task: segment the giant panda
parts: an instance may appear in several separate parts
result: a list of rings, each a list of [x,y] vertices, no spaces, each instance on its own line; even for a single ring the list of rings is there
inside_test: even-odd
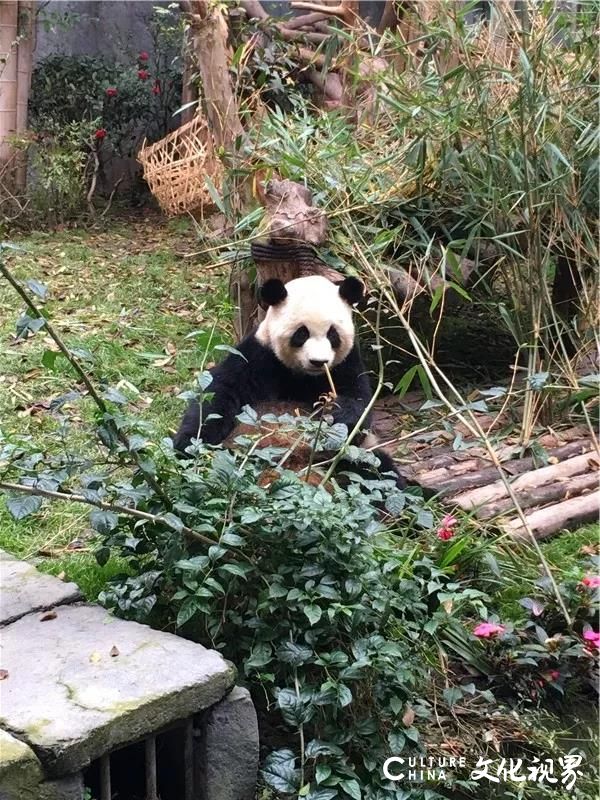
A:
[[[244,406],[268,410],[268,404],[288,403],[306,409],[314,408],[321,398],[331,392],[325,366],[330,372],[337,394],[329,410],[334,422],[344,424],[352,432],[373,396],[371,386],[362,361],[353,321],[353,307],[363,299],[364,286],[357,278],[349,277],[336,284],[321,276],[314,275],[295,279],[285,284],[279,279],[268,279],[259,290],[259,300],[266,313],[258,328],[236,346],[237,353],[231,353],[211,371],[212,381],[208,389],[213,399],[203,404],[201,424],[199,403],[192,400],[186,411],[174,440],[174,447],[183,454],[193,439],[198,438],[211,445],[224,443],[236,428],[236,417]],[[381,473],[391,473],[399,489],[405,485],[391,458],[384,450],[373,450],[379,460]],[[364,443],[371,421],[371,413],[364,421],[358,444]],[[370,436],[369,447],[374,443]]]

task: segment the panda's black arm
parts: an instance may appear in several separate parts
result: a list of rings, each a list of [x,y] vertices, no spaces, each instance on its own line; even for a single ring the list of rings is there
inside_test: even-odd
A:
[[[332,377],[338,395],[335,400],[333,412],[334,422],[346,425],[349,431],[355,427],[372,397],[372,390],[357,344],[344,361],[333,370]],[[369,414],[362,427],[366,429],[370,426],[371,418]]]
[[[269,366],[263,363],[265,359],[271,357],[267,350],[260,346],[253,337],[248,337],[236,346],[236,350],[243,355],[231,353],[218,365],[210,370],[212,381],[205,391],[213,397],[202,404],[202,422],[200,416],[200,404],[196,401],[190,402],[174,440],[174,447],[183,453],[193,438],[200,438],[206,443],[215,445],[221,443],[232,431],[236,423],[236,418],[244,404],[251,405],[269,399],[270,385],[263,377],[269,374]],[[212,419],[208,419],[212,415],[216,416]]]

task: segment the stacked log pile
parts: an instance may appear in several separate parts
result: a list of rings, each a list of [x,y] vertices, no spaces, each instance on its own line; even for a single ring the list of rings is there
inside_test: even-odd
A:
[[[537,439],[536,455],[522,456],[520,448],[508,439],[495,450],[516,499],[525,516],[528,527],[538,539],[543,539],[561,530],[575,527],[600,518],[600,454],[597,443],[588,430],[581,427],[573,427],[564,431],[547,433]],[[399,467],[409,481],[422,487],[427,496],[438,496],[447,507],[472,513],[478,519],[496,524],[499,529],[516,538],[530,538],[505,484],[485,447],[465,439],[466,449],[453,450],[453,438],[446,429],[428,434],[428,442],[407,441],[405,455],[399,461]],[[376,425],[380,436],[389,434],[389,409],[382,407],[376,411]]]

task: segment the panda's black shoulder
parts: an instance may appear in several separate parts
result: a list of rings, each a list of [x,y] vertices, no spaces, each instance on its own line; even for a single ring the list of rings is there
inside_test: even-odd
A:
[[[272,369],[277,361],[273,352],[259,341],[256,336],[256,331],[253,331],[240,341],[230,352],[226,359],[220,363],[220,366],[228,367],[242,357],[245,364],[254,369]]]

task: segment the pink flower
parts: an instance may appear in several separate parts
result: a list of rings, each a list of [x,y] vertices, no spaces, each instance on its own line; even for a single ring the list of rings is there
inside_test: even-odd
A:
[[[147,61],[149,58],[149,54],[145,51],[141,51],[138,56],[139,61]]]
[[[447,514],[442,519],[441,523],[441,527],[451,528],[458,523],[458,519],[453,515]]]
[[[589,588],[596,588],[600,587],[600,575],[594,575],[592,576],[587,576],[582,579],[581,584]]]
[[[143,69],[139,69],[137,75],[138,73],[138,78],[141,80],[146,80],[150,77],[150,73],[147,70]]]
[[[160,80],[156,79],[152,89],[152,93],[155,95],[160,95],[161,93],[161,89]]]
[[[476,626],[473,631],[474,635],[481,638],[490,638],[498,634],[502,634],[505,630],[505,626],[499,624],[488,622],[481,623]]]
[[[437,532],[437,536],[441,541],[446,541],[454,537],[455,533],[451,528],[440,527]]]
[[[110,97],[115,97],[118,93],[118,89],[115,87],[108,87],[106,90],[106,95]]]
[[[94,136],[96,140],[100,140],[104,139],[107,134],[107,133],[106,129],[100,128],[102,129],[97,129],[94,134]]]
[[[593,631],[592,628],[584,631],[583,635],[583,639],[585,640],[587,648],[592,651],[595,649],[600,649],[600,632]]]
[[[549,674],[550,679],[553,681],[557,681],[560,677],[560,672],[557,670],[551,670]]]

